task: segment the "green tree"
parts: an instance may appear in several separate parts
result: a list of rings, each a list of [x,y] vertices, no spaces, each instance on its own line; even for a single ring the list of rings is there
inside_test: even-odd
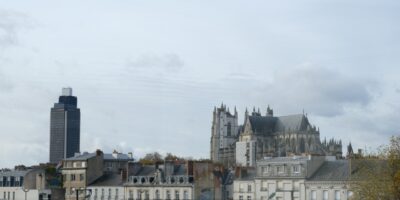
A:
[[[400,200],[400,136],[393,136],[390,141],[389,145],[381,147],[375,155],[371,155],[365,156],[359,159],[351,160],[351,164],[352,176],[350,185],[352,190],[354,191],[354,199],[377,200]]]
[[[144,157],[139,160],[140,163],[146,165],[154,164],[158,162],[163,162],[163,157],[160,153],[156,152],[152,152],[154,153],[149,153],[144,156]]]

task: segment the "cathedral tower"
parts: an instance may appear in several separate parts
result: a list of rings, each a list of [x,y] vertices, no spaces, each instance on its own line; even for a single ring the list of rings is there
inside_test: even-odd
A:
[[[214,108],[213,117],[212,128],[211,132],[210,157],[212,161],[222,163],[226,166],[232,165],[236,162],[233,160],[235,151],[235,144],[239,132],[238,123],[238,115],[235,107],[234,112],[232,115],[229,110],[223,103],[220,108]]]

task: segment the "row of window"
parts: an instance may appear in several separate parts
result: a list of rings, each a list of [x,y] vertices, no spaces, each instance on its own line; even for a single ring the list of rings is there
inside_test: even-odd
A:
[[[274,168],[277,173],[284,173],[286,169],[287,166],[283,165],[273,166],[275,167],[268,165],[266,166],[262,166],[261,169],[262,174],[266,174],[270,173],[273,168]],[[292,167],[291,165],[292,172],[295,173],[300,173],[301,167],[300,165],[293,165]]]
[[[6,200],[15,200],[15,192],[9,193],[11,192],[4,192],[3,199]],[[12,197],[11,195],[12,193]]]
[[[96,200],[101,199],[101,200],[105,199],[106,196],[108,200],[112,199],[113,195],[112,190],[110,187],[108,190],[108,195],[105,195],[105,190],[103,187],[101,190],[100,196],[98,193],[98,189],[96,189],[98,188],[94,189],[93,199]],[[120,189],[116,188],[114,193],[115,199],[118,199],[119,191],[119,190]]]
[[[85,178],[84,174],[64,174],[63,176],[63,180],[66,181],[84,181],[85,179]]]
[[[23,182],[24,178],[22,177],[7,176],[9,177],[2,176],[4,177],[0,178],[0,187],[21,187],[23,184]]]
[[[329,191],[327,190],[323,190],[322,193],[322,200],[329,200]],[[335,190],[334,193],[334,200],[341,200],[341,191],[339,190]],[[310,200],[317,200],[317,192],[316,190],[312,190],[310,196]],[[353,192],[351,191],[347,191],[347,197],[349,197],[353,196]]]
[[[65,166],[63,167],[68,168],[85,168],[86,166],[86,162],[84,161],[66,161],[65,164]]]
[[[136,200],[150,200],[150,195],[149,191],[145,190],[146,191],[138,191],[136,194]],[[174,198],[173,198],[170,190],[167,190],[165,194],[165,200],[180,200],[180,192],[177,190],[175,190],[175,194]],[[155,199],[161,199],[161,195],[159,190],[156,190],[154,195]],[[183,194],[183,198],[184,200],[189,199],[189,195],[187,191],[184,191]],[[131,189],[129,192],[129,198],[132,199],[133,199],[133,192]]]
[[[239,198],[239,200],[244,200],[244,196],[240,195]],[[247,200],[251,200],[252,199],[251,196],[247,196]]]

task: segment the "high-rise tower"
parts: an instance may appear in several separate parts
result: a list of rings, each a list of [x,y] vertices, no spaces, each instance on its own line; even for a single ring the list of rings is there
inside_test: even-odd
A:
[[[62,94],[59,98],[58,103],[55,103],[53,108],[51,108],[50,131],[50,163],[57,163],[63,159],[73,157],[76,152],[80,152],[80,110],[77,106],[77,97],[72,95],[72,88],[62,88]]]

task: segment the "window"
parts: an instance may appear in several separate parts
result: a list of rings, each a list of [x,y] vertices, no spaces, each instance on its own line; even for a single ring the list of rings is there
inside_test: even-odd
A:
[[[84,174],[80,174],[80,181],[83,181],[84,179]]]
[[[340,200],[340,191],[339,190],[335,190],[335,200]]]
[[[347,191],[347,197],[350,198],[353,196],[353,192],[351,191]]]
[[[167,190],[166,193],[166,200],[171,200],[171,195],[169,190]]]
[[[323,200],[328,200],[328,192],[329,191],[325,190],[323,192]]]
[[[132,199],[133,199],[133,191],[131,190],[129,190],[129,198]]]
[[[185,190],[183,194],[183,198],[184,200],[188,200],[189,198],[188,192]]]
[[[75,174],[71,174],[71,181],[75,181],[76,179]]]
[[[247,196],[247,200],[251,200],[251,196]]]
[[[104,198],[104,189],[102,187],[101,192],[101,198]]]
[[[141,199],[142,195],[142,193],[143,192],[139,191],[137,193],[137,200],[141,200],[142,198]]]
[[[227,135],[228,137],[231,136],[231,123],[228,123],[227,126]]]
[[[266,174],[269,173],[269,166],[263,166],[262,169],[262,174]]]
[[[315,190],[312,190],[311,192],[310,199],[313,200],[317,200],[317,194]]]
[[[149,191],[145,191],[145,200],[150,200],[150,198]]]
[[[283,173],[284,171],[284,166],[277,166],[277,172],[279,173]]]
[[[179,191],[177,189],[175,192],[175,200],[179,200]]]
[[[239,200],[243,200],[243,196],[241,194],[239,197]]]
[[[112,192],[110,187],[108,190],[108,198],[110,199],[112,195]]]
[[[119,189],[117,187],[115,190],[115,196],[116,198],[114,199],[118,199],[118,197]]]
[[[155,193],[155,199],[158,200],[160,199],[160,195],[159,190],[156,190]]]
[[[294,165],[293,168],[293,172],[296,173],[300,173],[300,166],[298,165]]]
[[[268,189],[268,182],[266,181],[262,181],[261,186],[261,191],[267,191]]]
[[[15,192],[13,192],[12,195],[12,199],[15,200]]]
[[[248,185],[247,190],[249,192],[253,191],[250,189],[252,189],[251,185]]]
[[[244,192],[245,190],[245,183],[244,185],[243,183],[239,185],[239,192]]]

